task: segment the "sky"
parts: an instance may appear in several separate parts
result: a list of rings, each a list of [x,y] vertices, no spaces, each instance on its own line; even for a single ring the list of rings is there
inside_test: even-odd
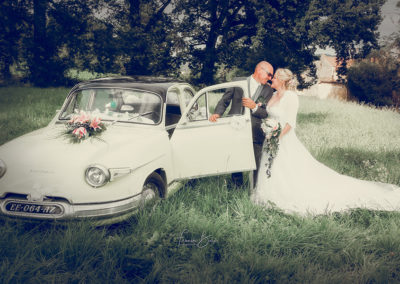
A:
[[[395,32],[399,32],[400,30],[400,8],[395,6],[399,0],[388,0],[387,1],[382,7],[382,15],[384,18],[378,30],[380,33],[380,37],[381,39]]]
[[[383,19],[378,29],[380,34],[379,41],[382,42],[386,38],[393,34],[393,33],[400,32],[400,8],[395,6],[400,0],[387,0],[387,2],[381,7],[381,11]],[[316,52],[317,55],[322,54],[335,55],[335,51],[330,48],[325,49],[318,49]]]

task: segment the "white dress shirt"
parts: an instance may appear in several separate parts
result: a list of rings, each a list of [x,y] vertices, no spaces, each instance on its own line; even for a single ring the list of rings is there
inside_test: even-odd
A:
[[[250,84],[250,98],[252,99],[257,89],[261,84],[262,83],[257,82],[253,77],[251,74],[249,82]],[[253,112],[257,111],[258,107],[258,105],[256,105],[256,107],[250,110]]]
[[[258,82],[253,78],[252,74],[250,77],[251,77],[249,81],[250,83],[250,98],[253,98],[254,95],[257,89],[257,88],[262,84]]]

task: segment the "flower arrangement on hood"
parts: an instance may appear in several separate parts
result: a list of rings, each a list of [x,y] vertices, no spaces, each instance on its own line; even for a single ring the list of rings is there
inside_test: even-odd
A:
[[[93,117],[82,111],[78,115],[74,115],[66,124],[67,129],[65,133],[71,140],[71,142],[78,143],[89,137],[95,137],[101,134],[106,128],[105,124],[101,120],[99,117]]]

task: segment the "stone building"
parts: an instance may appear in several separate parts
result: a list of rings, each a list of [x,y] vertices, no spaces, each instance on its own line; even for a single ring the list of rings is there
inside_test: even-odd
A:
[[[315,96],[322,99],[331,98],[335,98],[345,100],[349,99],[349,94],[347,89],[345,85],[337,81],[338,79],[337,71],[338,67],[336,60],[336,57],[323,54],[318,61],[315,62],[316,66],[317,83],[313,85],[308,89],[303,91],[303,94],[306,95]],[[347,69],[355,62],[352,59],[347,62]]]

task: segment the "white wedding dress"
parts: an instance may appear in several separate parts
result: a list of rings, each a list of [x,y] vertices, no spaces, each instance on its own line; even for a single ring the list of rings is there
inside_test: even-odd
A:
[[[269,206],[273,204],[288,213],[298,213],[302,215],[311,214],[321,214],[344,211],[351,208],[364,208],[376,210],[400,210],[400,188],[394,185],[362,180],[339,174],[316,160],[300,142],[295,133],[296,119],[299,103],[297,95],[294,91],[286,91],[279,102],[267,107],[269,117],[279,121],[283,129],[286,123],[292,126],[291,130],[281,138],[277,155],[274,160],[271,169],[271,177],[267,179],[265,162],[267,158],[266,153],[262,154],[256,187],[251,194],[251,199],[254,203]]]

